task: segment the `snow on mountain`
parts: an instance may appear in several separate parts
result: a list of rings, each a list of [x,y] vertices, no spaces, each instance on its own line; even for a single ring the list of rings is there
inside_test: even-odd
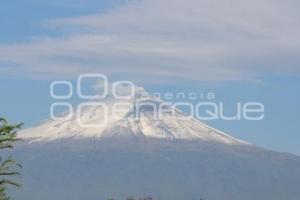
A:
[[[82,109],[76,108],[69,119],[63,120],[58,119],[54,120],[48,120],[35,127],[24,130],[20,132],[20,137],[26,140],[35,141],[50,141],[58,139],[73,138],[73,139],[93,137],[100,139],[114,136],[124,136],[128,135],[141,136],[148,138],[172,139],[195,140],[212,141],[230,144],[249,144],[232,137],[203,123],[196,119],[185,114],[170,104],[159,99],[143,93],[137,93],[134,97],[127,100],[121,100],[110,98],[92,103],[102,103],[101,105],[86,105]],[[107,107],[104,112],[103,104]],[[64,116],[67,116],[71,113],[65,113]],[[159,112],[161,110],[165,111]]]

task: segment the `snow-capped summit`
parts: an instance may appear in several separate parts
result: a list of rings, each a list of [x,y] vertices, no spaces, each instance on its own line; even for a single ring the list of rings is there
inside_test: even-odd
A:
[[[201,122],[195,118],[188,116],[171,104],[148,94],[142,87],[136,87],[134,95],[130,98],[120,99],[110,97],[103,100],[85,102],[81,104],[71,113],[65,113],[61,119],[52,119],[33,127],[20,132],[20,136],[25,140],[38,141],[51,141],[61,139],[71,138],[75,139],[91,137],[101,139],[111,137],[121,137],[132,136],[149,138],[164,139],[195,140],[210,141],[231,144],[237,144],[241,145],[247,143],[234,138]]]

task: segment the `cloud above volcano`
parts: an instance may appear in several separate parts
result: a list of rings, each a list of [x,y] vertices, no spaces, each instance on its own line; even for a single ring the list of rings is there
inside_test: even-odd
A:
[[[42,36],[25,43],[20,43],[0,45],[0,74],[6,76],[18,76],[32,78],[67,78],[74,77],[81,73],[103,73],[116,78],[120,77],[139,82],[169,82],[190,80],[219,82],[224,81],[256,81],[265,76],[272,75],[300,75],[300,63],[300,42],[298,38],[300,34],[300,14],[298,10],[300,3],[294,0],[281,1],[277,0],[257,0],[251,1],[229,0],[163,0],[144,0],[142,1],[129,1],[121,6],[104,12],[75,17],[51,19],[43,22],[43,26],[61,33],[58,37]]]

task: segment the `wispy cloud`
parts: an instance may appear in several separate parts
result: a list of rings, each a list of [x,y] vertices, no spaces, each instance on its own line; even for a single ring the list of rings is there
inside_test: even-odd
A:
[[[212,81],[243,80],[255,80],[264,75],[269,74],[300,75],[300,69],[300,42],[298,38],[300,34],[300,14],[298,10],[300,3],[294,0],[281,1],[277,0],[255,0],[251,1],[231,0],[146,0],[142,1],[130,1],[126,5],[104,13],[61,19],[56,19],[45,22],[47,27],[66,32],[63,37],[57,38],[40,38],[29,43],[0,46],[0,52],[1,74],[13,76],[20,75],[34,78],[41,77],[73,77],[79,73],[90,72],[104,73],[116,77],[120,77],[137,81],[170,81],[189,80]]]

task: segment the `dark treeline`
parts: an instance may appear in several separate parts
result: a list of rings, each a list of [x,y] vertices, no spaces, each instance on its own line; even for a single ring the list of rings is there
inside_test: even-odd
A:
[[[160,199],[155,199],[151,197],[136,198],[131,197],[129,198],[124,199],[127,200],[158,200]],[[109,200],[115,200],[117,199],[111,198],[106,199]],[[203,200],[201,197],[199,200]]]
[[[124,199],[127,200],[158,200],[160,199],[155,199],[151,197],[136,198],[131,197]],[[113,198],[109,198],[106,200],[116,200]]]

